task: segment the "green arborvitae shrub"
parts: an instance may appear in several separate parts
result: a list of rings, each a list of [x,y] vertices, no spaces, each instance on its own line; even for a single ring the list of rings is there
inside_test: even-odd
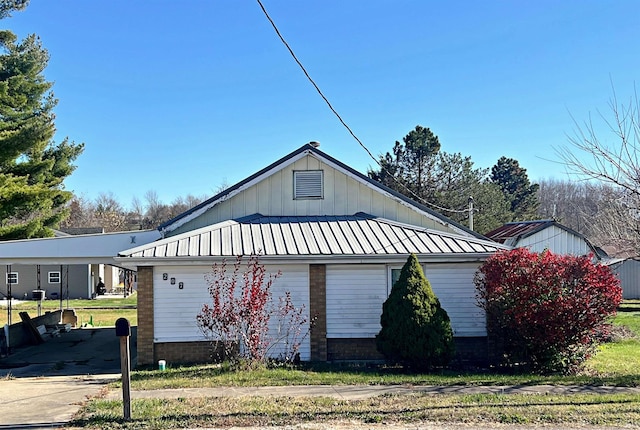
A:
[[[393,285],[390,295],[383,305],[383,310],[381,318],[381,331],[376,337],[377,349],[389,360],[417,368],[428,368],[445,365],[450,361],[454,354],[453,334],[448,315],[433,292],[429,282],[426,278],[416,256],[412,254],[403,267],[398,281]]]

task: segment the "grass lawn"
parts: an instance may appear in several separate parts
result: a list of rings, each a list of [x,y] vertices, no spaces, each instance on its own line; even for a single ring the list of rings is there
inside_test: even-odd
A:
[[[302,423],[321,422],[336,427],[340,423],[359,424],[368,428],[373,424],[415,425],[422,422],[480,424],[594,425],[607,426],[640,425],[640,394],[578,394],[565,396],[528,394],[524,395],[444,395],[413,394],[384,396],[364,400],[343,400],[331,398],[265,397],[221,398],[138,399],[132,402],[132,422],[122,422],[122,402],[93,399],[82,408],[73,424],[80,428],[123,429],[294,425]],[[475,385],[560,384],[640,386],[640,340],[629,338],[602,346],[596,356],[589,360],[582,374],[567,376],[510,375],[485,372],[469,373],[449,371],[427,374],[413,374],[379,366],[329,365],[237,371],[214,365],[169,368],[165,371],[143,370],[133,372],[131,384],[133,390],[144,389],[224,386],[259,386],[315,384],[400,384]],[[632,303],[622,308],[613,323],[626,326],[640,334],[640,303]]]
[[[639,398],[632,395],[574,395],[568,396],[546,395],[413,395],[381,396],[365,400],[343,400],[323,397],[319,398],[265,397],[156,399],[134,400],[132,406],[132,422],[122,421],[122,402],[94,400],[84,407],[73,423],[74,427],[109,429],[159,429],[212,427],[221,428],[251,426],[260,427],[294,425],[302,423],[322,423],[328,428],[340,428],[335,424],[347,422],[351,430],[356,422],[367,429],[373,428],[370,424],[405,424],[413,428],[422,422],[443,423],[486,424],[497,423],[511,425],[522,424],[581,426],[585,425],[618,426],[638,425],[640,421]]]
[[[88,324],[91,320],[94,327],[105,327],[114,326],[117,319],[121,317],[125,317],[130,321],[131,325],[137,325],[137,294],[135,293],[126,298],[104,298],[93,300],[62,300],[62,309],[74,309],[78,318],[78,325]],[[25,301],[12,306],[12,323],[20,322],[19,312],[27,311],[31,317],[37,316],[37,302],[33,301]],[[42,303],[42,312],[51,311],[60,309],[60,300],[44,300]],[[7,307],[0,306],[0,326],[4,326],[7,322]]]

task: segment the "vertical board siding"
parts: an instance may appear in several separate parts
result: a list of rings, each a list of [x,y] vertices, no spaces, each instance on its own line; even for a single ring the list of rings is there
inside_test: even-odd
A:
[[[623,299],[640,299],[640,262],[632,259],[628,259],[613,267],[613,271],[617,274],[621,282],[621,286],[623,290]]]
[[[166,342],[177,342],[200,341],[206,340],[196,323],[196,315],[201,311],[203,304],[211,302],[204,274],[212,272],[210,266],[167,266],[154,268],[154,339],[155,343]],[[291,292],[292,300],[297,307],[304,305],[308,313],[309,306],[308,265],[291,265],[289,266],[265,266],[267,273],[276,273],[281,269],[282,275],[275,282],[272,287],[272,295],[276,300],[287,291]],[[301,348],[300,352],[302,360],[308,360],[310,356],[309,338],[306,338]],[[277,319],[272,319],[270,323],[271,336],[276,337]],[[269,352],[271,356],[277,357],[281,350],[276,347]],[[179,281],[184,283],[183,289],[179,289]],[[163,280],[163,273],[167,273],[168,280]],[[175,278],[175,284],[171,285],[171,278]]]
[[[535,252],[542,252],[547,249],[554,253],[580,256],[589,254],[592,250],[584,239],[570,232],[555,226],[551,226],[532,235],[518,241],[518,247],[526,247]]]
[[[476,289],[473,280],[479,264],[470,263],[468,264],[428,264],[424,266],[425,275],[429,281],[434,292],[439,299],[442,306],[448,313],[455,337],[463,337],[486,336],[486,318],[483,310],[477,306]]]
[[[380,318],[382,311],[382,306],[388,295],[387,266],[383,265],[328,265],[327,270],[327,338],[373,338],[380,331]],[[483,310],[476,305],[475,286],[473,279],[478,267],[478,264],[426,264],[425,272],[434,292],[449,315],[455,337],[465,337],[486,336],[486,321]]]
[[[382,305],[387,296],[386,265],[328,265],[326,273],[327,319],[327,338],[367,338],[374,337],[380,331],[380,316],[382,312]]]
[[[169,233],[171,236],[198,228],[210,225],[230,219],[234,219],[257,213],[274,216],[341,215],[352,215],[358,212],[364,212],[396,221],[439,230],[455,232],[442,224],[377,191],[311,156],[307,156],[301,159],[226,200],[221,202],[198,217]],[[323,170],[324,184],[324,198],[311,200],[293,200],[293,170]]]

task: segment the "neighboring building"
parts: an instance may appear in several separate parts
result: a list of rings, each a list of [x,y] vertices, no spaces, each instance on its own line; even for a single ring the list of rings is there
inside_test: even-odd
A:
[[[497,250],[510,247],[493,242],[436,212],[372,180],[319,150],[316,145],[307,144],[237,184],[162,225],[163,239],[120,252],[117,262],[138,271],[138,316],[137,349],[138,365],[152,364],[161,358],[173,363],[202,362],[210,360],[210,345],[197,328],[196,315],[210,299],[204,276],[214,262],[233,261],[237,255],[261,254],[260,260],[270,272],[282,272],[273,287],[274,298],[289,290],[296,305],[304,305],[317,322],[301,349],[301,359],[317,361],[381,358],[375,348],[375,335],[379,332],[382,305],[410,252],[417,255],[436,294],[450,317],[458,352],[461,357],[482,359],[487,357],[486,320],[484,313],[476,304],[474,276],[480,263]]]
[[[103,277],[104,265],[77,264],[73,265],[16,265],[0,266],[0,278],[6,287],[6,291],[0,291],[2,300],[9,294],[8,289],[10,285],[12,297],[19,300],[31,300],[34,296],[34,290],[44,290],[44,298],[49,299],[68,298],[72,299],[91,298],[94,291],[93,287],[98,281],[98,276]]]
[[[525,247],[534,252],[541,252],[547,249],[556,254],[583,256],[591,254],[598,259],[602,258],[602,254],[581,234],[553,220],[538,220],[534,221],[510,222],[486,234],[486,237],[500,243],[513,247]]]
[[[640,257],[633,257],[635,258],[615,259],[603,262],[607,265],[616,273],[620,280],[623,293],[623,299],[640,299]]]

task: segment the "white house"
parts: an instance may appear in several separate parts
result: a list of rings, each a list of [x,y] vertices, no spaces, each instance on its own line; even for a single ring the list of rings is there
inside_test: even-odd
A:
[[[301,359],[319,361],[379,358],[375,348],[375,336],[379,331],[382,306],[401,267],[412,252],[417,255],[434,290],[450,317],[459,356],[481,358],[487,355],[485,315],[476,303],[473,278],[479,264],[497,250],[511,247],[493,242],[436,212],[374,181],[321,151],[315,145],[307,144],[233,186],[161,226],[162,239],[120,252],[116,260],[121,265],[138,269],[138,364],[151,364],[161,359],[176,363],[206,361],[210,355],[209,344],[197,328],[196,315],[209,299],[204,275],[211,270],[212,263],[225,260],[234,261],[237,255],[261,254],[260,261],[272,272],[283,272],[274,285],[274,297],[289,290],[297,305],[304,304],[310,315],[316,317],[316,324],[301,350]]]

